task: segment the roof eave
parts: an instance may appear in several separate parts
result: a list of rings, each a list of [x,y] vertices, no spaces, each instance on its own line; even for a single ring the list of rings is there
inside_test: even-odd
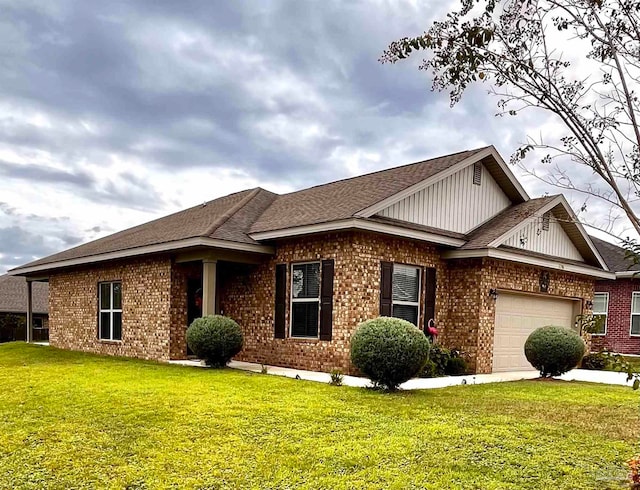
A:
[[[64,268],[122,259],[150,254],[175,251],[193,247],[208,247],[272,255],[275,251],[272,247],[260,244],[250,244],[216,239],[205,237],[196,237],[187,239],[174,241],[94,255],[58,261],[31,266],[22,266],[9,270],[6,274],[17,276]]]
[[[615,278],[618,279],[629,279],[640,278],[640,271],[618,271],[620,272],[615,272]]]
[[[556,270],[584,275],[601,279],[615,279],[616,275],[611,272],[586,265],[584,266],[559,261],[548,258],[536,257],[500,249],[488,248],[483,249],[467,250],[454,250],[443,253],[443,258],[448,259],[479,258],[485,257],[522,263]]]
[[[345,220],[332,221],[310,225],[306,225],[270,231],[259,232],[250,234],[250,237],[257,241],[280,239],[312,234],[353,229],[375,232],[408,238],[454,247],[460,247],[466,242],[461,239],[446,236],[430,232],[406,228],[389,224],[375,222],[363,219],[355,218],[343,219]]]

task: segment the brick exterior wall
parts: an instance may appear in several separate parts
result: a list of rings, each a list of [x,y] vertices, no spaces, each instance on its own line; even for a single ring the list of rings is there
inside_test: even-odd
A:
[[[434,246],[409,240],[391,238],[370,234],[347,232],[292,240],[277,244],[275,257],[243,275],[225,277],[220,284],[220,309],[227,315],[235,319],[245,329],[245,346],[238,359],[261,363],[322,371],[338,368],[346,372],[353,372],[350,360],[350,338],[359,322],[379,316],[380,280],[380,261],[388,261],[437,268],[438,280],[436,303],[436,322],[446,310],[447,295],[446,280],[446,268]],[[274,281],[276,264],[331,259],[335,260],[334,281],[332,341],[326,341],[291,338],[288,331],[285,339],[274,339],[274,310],[275,298]],[[290,298],[290,265],[287,274],[287,298]],[[286,314],[286,324],[289,325],[289,303]]]
[[[169,360],[170,354],[171,259],[167,256],[98,265],[83,269],[55,273],[50,276],[49,311],[49,334],[50,344],[56,347],[104,354],[160,360]],[[98,339],[98,283],[110,281],[122,281],[122,341],[104,341]]]
[[[632,293],[640,290],[640,279],[618,279],[616,280],[605,280],[596,282],[595,292],[609,292],[609,300],[606,330],[606,336],[593,335],[592,340],[592,350],[597,351],[605,348],[612,351],[625,354],[640,354],[640,337],[630,335],[631,320],[631,305]]]
[[[439,250],[433,245],[417,241],[361,232],[342,232],[294,239],[276,243],[274,256],[257,265],[218,261],[217,310],[240,323],[245,335],[245,346],[236,359],[260,363],[321,371],[328,371],[337,368],[349,373],[354,372],[349,355],[351,337],[359,322],[379,316],[381,261],[437,268],[435,320],[440,332],[438,341],[446,346],[459,348],[465,352],[473,369],[480,373],[491,372],[495,302],[488,294],[489,288],[538,294],[541,268],[491,259],[442,260]],[[187,351],[185,339],[188,312],[187,285],[190,280],[201,278],[202,266],[200,262],[177,264],[167,255],[53,274],[50,278],[50,341],[53,346],[99,353],[162,360],[185,358]],[[287,264],[287,298],[290,298],[291,263],[335,259],[332,341],[290,337],[288,327],[285,339],[274,339],[275,269],[277,264]],[[97,339],[98,282],[121,280],[123,288],[123,338],[121,342],[105,342]],[[593,294],[593,280],[573,274],[550,271],[549,295],[591,299]],[[290,324],[290,300],[287,300],[286,325]],[[425,290],[423,286],[421,302],[423,306]]]
[[[476,372],[481,373],[488,373],[492,372],[493,342],[496,300],[489,297],[488,293],[491,288],[506,291],[515,291],[531,293],[540,293],[540,274],[545,269],[528,265],[492,259],[482,259],[482,265],[480,293],[481,303],[476,356],[477,361]],[[594,280],[590,278],[573,274],[549,270],[550,277],[548,291],[544,294],[553,297],[581,298],[582,314],[588,314],[586,307],[586,300],[593,300]]]

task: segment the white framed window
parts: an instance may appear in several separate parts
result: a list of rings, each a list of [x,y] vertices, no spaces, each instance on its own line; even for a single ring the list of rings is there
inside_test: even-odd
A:
[[[290,333],[291,337],[310,338],[318,338],[320,310],[320,262],[308,262],[304,263],[295,263],[291,265],[291,310]]]
[[[595,328],[591,335],[606,335],[607,318],[608,312],[609,292],[596,292],[594,294],[592,314],[595,321]]]
[[[635,336],[640,336],[640,292],[632,292],[631,311],[631,316],[630,335]]]
[[[417,326],[419,323],[421,284],[421,267],[400,264],[393,264],[392,293],[392,316],[406,320]]]
[[[118,281],[116,282],[105,282],[99,283],[99,340],[121,341],[122,337],[122,283]]]

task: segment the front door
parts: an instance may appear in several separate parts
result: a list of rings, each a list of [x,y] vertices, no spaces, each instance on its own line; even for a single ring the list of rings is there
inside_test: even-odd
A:
[[[202,317],[202,278],[189,278],[187,284],[187,322],[186,329],[197,318]],[[193,353],[187,345],[187,356],[193,355]]]

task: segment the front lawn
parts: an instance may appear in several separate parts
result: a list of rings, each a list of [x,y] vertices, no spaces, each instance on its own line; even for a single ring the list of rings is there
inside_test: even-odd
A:
[[[529,381],[388,394],[230,370],[206,370],[67,352],[49,348],[16,343],[0,345],[0,488],[345,488],[397,488],[550,489],[607,488],[625,476],[624,461],[638,450],[638,393],[624,387],[577,383]]]

